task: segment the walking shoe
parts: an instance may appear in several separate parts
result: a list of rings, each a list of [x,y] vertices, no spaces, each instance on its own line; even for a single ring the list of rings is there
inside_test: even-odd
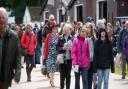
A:
[[[21,68],[24,68],[22,64]]]
[[[52,82],[54,81],[50,81],[50,85],[53,87],[55,87],[54,83]]]
[[[94,85],[94,89],[97,89],[97,85],[98,84]]]
[[[124,76],[123,74],[122,79],[125,79],[125,75]]]
[[[29,75],[27,79],[27,82],[31,82],[31,76]]]
[[[122,73],[122,79],[125,79],[126,75],[126,73]]]

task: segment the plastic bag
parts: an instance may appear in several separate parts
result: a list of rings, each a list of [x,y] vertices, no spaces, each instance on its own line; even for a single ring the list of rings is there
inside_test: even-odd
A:
[[[58,54],[57,57],[56,64],[63,64],[64,62],[64,55],[62,54]]]

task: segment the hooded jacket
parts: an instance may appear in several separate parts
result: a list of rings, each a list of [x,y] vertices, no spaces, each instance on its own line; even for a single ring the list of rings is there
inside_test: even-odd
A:
[[[88,42],[85,38],[77,36],[79,37],[75,38],[74,37],[72,48],[72,54],[71,52],[72,56],[72,61],[73,65],[79,65],[80,68],[89,68],[90,66],[90,55]]]

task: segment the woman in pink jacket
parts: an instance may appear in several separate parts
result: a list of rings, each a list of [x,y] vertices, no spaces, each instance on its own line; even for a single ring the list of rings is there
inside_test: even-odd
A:
[[[74,67],[75,77],[75,89],[80,89],[80,75],[82,75],[83,89],[88,89],[88,82],[87,78],[88,74],[88,70],[90,66],[90,58],[89,47],[88,42],[85,37],[86,35],[86,28],[83,28],[86,26],[84,26],[80,28],[78,33],[79,33],[77,37],[75,39],[74,37],[72,48],[72,63]]]

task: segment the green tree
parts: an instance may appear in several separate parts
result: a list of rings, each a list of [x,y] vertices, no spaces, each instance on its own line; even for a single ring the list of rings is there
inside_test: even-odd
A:
[[[41,6],[43,1],[44,0],[0,0],[0,6],[6,7],[8,11],[9,10],[13,10],[12,11],[11,15],[14,16],[15,16],[16,20],[15,18],[16,22],[17,23],[19,23],[17,24],[22,23],[23,18],[26,6],[26,5],[29,6]]]
[[[22,23],[25,10],[26,6],[26,0],[14,0],[13,7],[15,18],[16,23],[19,23],[17,24]]]

